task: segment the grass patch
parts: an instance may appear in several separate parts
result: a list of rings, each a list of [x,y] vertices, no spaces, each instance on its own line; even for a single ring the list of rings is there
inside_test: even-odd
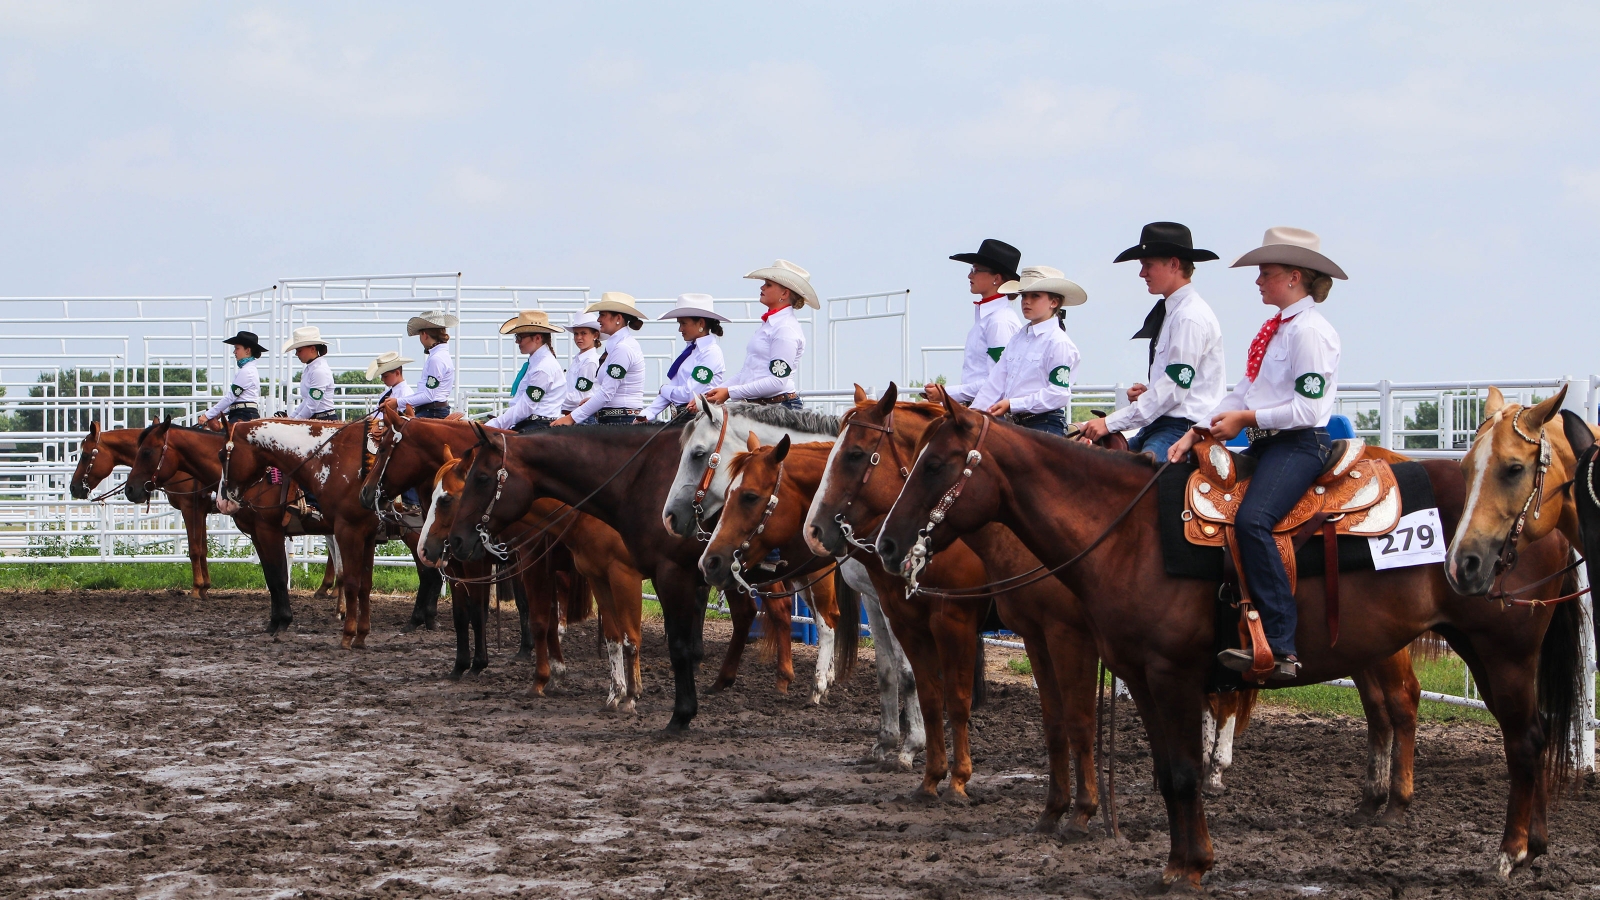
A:
[[[1007,660],[1007,668],[1014,673],[1023,676],[1032,676],[1033,672],[1030,661],[1026,656]]]
[[[113,590],[132,591],[191,590],[193,582],[191,568],[188,563],[18,563],[0,565],[0,590],[17,591],[57,590]],[[213,561],[208,567],[213,590],[266,590],[265,580],[260,566],[254,563]],[[373,591],[379,593],[416,593],[418,581],[414,567],[379,566],[374,569]],[[292,565],[292,584],[295,589],[314,590],[321,584],[324,566],[317,564],[304,566]]]
[[[1357,692],[1353,689],[1328,685],[1310,686],[1263,691],[1262,702],[1271,705],[1292,708],[1323,715],[1340,714],[1363,718],[1364,714]],[[1438,659],[1426,661],[1414,660],[1414,668],[1423,690],[1459,696],[1463,695],[1465,663],[1451,653]],[[1422,721],[1441,722],[1466,721],[1494,724],[1494,718],[1486,711],[1426,700],[1422,700],[1419,717]]]

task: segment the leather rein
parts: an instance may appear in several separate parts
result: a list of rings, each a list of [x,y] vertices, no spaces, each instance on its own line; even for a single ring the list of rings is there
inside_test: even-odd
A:
[[[1537,438],[1529,436],[1520,428],[1520,417],[1526,408],[1519,408],[1511,422],[1514,433],[1525,442],[1539,448],[1532,488],[1508,531],[1495,564],[1495,578],[1486,599],[1516,606],[1534,607],[1558,604],[1588,594],[1593,586],[1552,599],[1523,598],[1517,596],[1563,576],[1586,562],[1582,554],[1575,554],[1575,560],[1549,576],[1509,592],[1501,588],[1502,579],[1514,570],[1519,560],[1517,546],[1524,532],[1530,512],[1535,520],[1542,518],[1542,508],[1550,496],[1561,494],[1574,487],[1575,479],[1567,481],[1548,496],[1544,489],[1547,472],[1552,463],[1553,453],[1545,427],[1541,427]],[[1591,477],[1589,488],[1592,497],[1595,493]]]
[[[704,525],[703,501],[709,493],[710,486],[721,463],[721,452],[727,433],[730,416],[724,407],[723,418],[716,443],[707,461],[706,466],[697,485],[692,506],[697,540],[702,543],[708,543],[713,532],[706,529]],[[701,401],[705,405],[709,415],[710,404],[706,404],[702,394]]]

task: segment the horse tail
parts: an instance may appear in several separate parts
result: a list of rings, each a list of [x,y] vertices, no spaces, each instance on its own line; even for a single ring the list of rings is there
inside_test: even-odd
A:
[[[1575,768],[1576,729],[1584,724],[1576,717],[1580,688],[1579,678],[1592,677],[1583,670],[1580,637],[1582,610],[1577,602],[1567,601],[1556,605],[1541,646],[1537,677],[1537,696],[1546,738],[1543,751],[1545,775],[1552,786],[1559,786],[1571,778]],[[1577,578],[1573,572],[1568,572],[1562,581],[1562,595],[1577,591]]]
[[[567,547],[558,544],[553,550],[552,557],[554,565],[566,578],[568,590],[565,609],[567,625],[572,625],[586,620],[593,615],[595,610],[592,593],[587,580],[577,569],[575,560]]]
[[[857,661],[861,626],[861,594],[848,584],[837,566],[833,575],[838,609],[838,616],[835,641],[835,666],[836,678],[841,681],[850,679]]]
[[[771,662],[777,659],[782,643],[791,640],[791,602],[789,597],[775,598],[761,598],[759,614],[762,632],[759,647],[759,651],[763,662]]]
[[[1257,704],[1260,691],[1256,689],[1245,689],[1237,692],[1237,709],[1235,715],[1234,733],[1236,737],[1244,732],[1251,720],[1253,711]]]
[[[1407,650],[1414,661],[1432,662],[1441,659],[1449,648],[1449,644],[1444,636],[1435,631],[1429,630],[1418,636],[1408,645]]]

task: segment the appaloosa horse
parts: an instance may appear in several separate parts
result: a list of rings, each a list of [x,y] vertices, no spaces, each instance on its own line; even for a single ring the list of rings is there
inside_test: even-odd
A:
[[[1161,881],[1195,889],[1214,859],[1201,796],[1201,713],[1207,674],[1214,664],[1213,636],[1217,583],[1168,576],[1162,563],[1154,483],[1159,469],[1147,457],[1098,450],[1020,428],[946,402],[946,418],[934,427],[875,543],[887,567],[910,575],[931,554],[996,520],[1013,529],[1055,577],[1067,583],[1083,603],[1107,666],[1127,683],[1149,733],[1157,781],[1168,808],[1171,848]],[[1443,634],[1472,668],[1504,733],[1511,780],[1506,826],[1496,867],[1502,875],[1546,849],[1547,768],[1559,772],[1569,753],[1567,729],[1578,676],[1578,620],[1570,604],[1514,612],[1452,592],[1439,565],[1344,573],[1344,624],[1336,645],[1329,642],[1321,579],[1300,580],[1298,646],[1303,666],[1298,684],[1317,683],[1375,666],[1430,628]],[[1560,571],[1570,551],[1565,538],[1526,547],[1517,574],[1536,597],[1553,597],[1561,586],[1539,578]],[[1461,516],[1463,484],[1458,465],[1425,462],[1448,534]]]

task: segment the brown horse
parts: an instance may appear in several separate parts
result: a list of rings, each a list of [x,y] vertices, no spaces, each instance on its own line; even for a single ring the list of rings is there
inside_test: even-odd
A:
[[[1205,681],[1212,666],[1217,583],[1168,576],[1162,564],[1154,481],[1158,470],[1147,457],[1097,450],[1001,422],[946,402],[946,418],[931,430],[875,545],[891,570],[910,572],[914,546],[935,554],[955,540],[997,520],[1012,529],[1056,576],[1068,584],[1084,605],[1106,665],[1127,683],[1149,734],[1157,781],[1168,808],[1172,848],[1161,881],[1195,888],[1214,860],[1200,792],[1200,723]],[[1375,666],[1429,629],[1441,632],[1472,669],[1504,734],[1512,784],[1498,870],[1505,874],[1546,847],[1547,764],[1565,759],[1567,721],[1578,675],[1577,618],[1564,607],[1512,612],[1451,592],[1441,565],[1344,574],[1344,627],[1335,646],[1326,631],[1322,580],[1304,579],[1297,588],[1302,611],[1296,640],[1304,667],[1297,684],[1317,683]],[[1464,494],[1459,466],[1424,462],[1449,535],[1455,530]],[[1570,546],[1562,539],[1534,544],[1523,555],[1519,575],[1527,585],[1562,568]],[[1538,596],[1552,597],[1560,585],[1548,582],[1534,586]]]
[[[445,558],[440,541],[429,542],[430,533],[447,536],[459,483],[445,477],[457,458],[478,442],[470,423],[458,420],[438,420],[404,416],[389,400],[381,408],[384,426],[376,435],[376,455],[361,485],[361,501],[370,509],[382,508],[385,499],[415,489],[428,496],[429,511],[417,548],[419,558],[429,566],[444,566]],[[642,580],[617,532],[590,515],[577,513],[546,530],[570,552],[577,574],[585,583],[569,594],[568,604],[587,602],[590,587],[597,601],[612,683],[605,708],[632,711],[640,690],[639,653],[642,637]],[[547,660],[560,646],[539,637],[550,608],[548,604],[529,603],[530,629],[534,636],[535,670],[534,694],[542,695],[549,681],[561,672]],[[528,517],[504,533],[507,545],[520,546],[568,507],[553,501],[541,501],[532,507]],[[568,622],[577,620],[569,610]]]

